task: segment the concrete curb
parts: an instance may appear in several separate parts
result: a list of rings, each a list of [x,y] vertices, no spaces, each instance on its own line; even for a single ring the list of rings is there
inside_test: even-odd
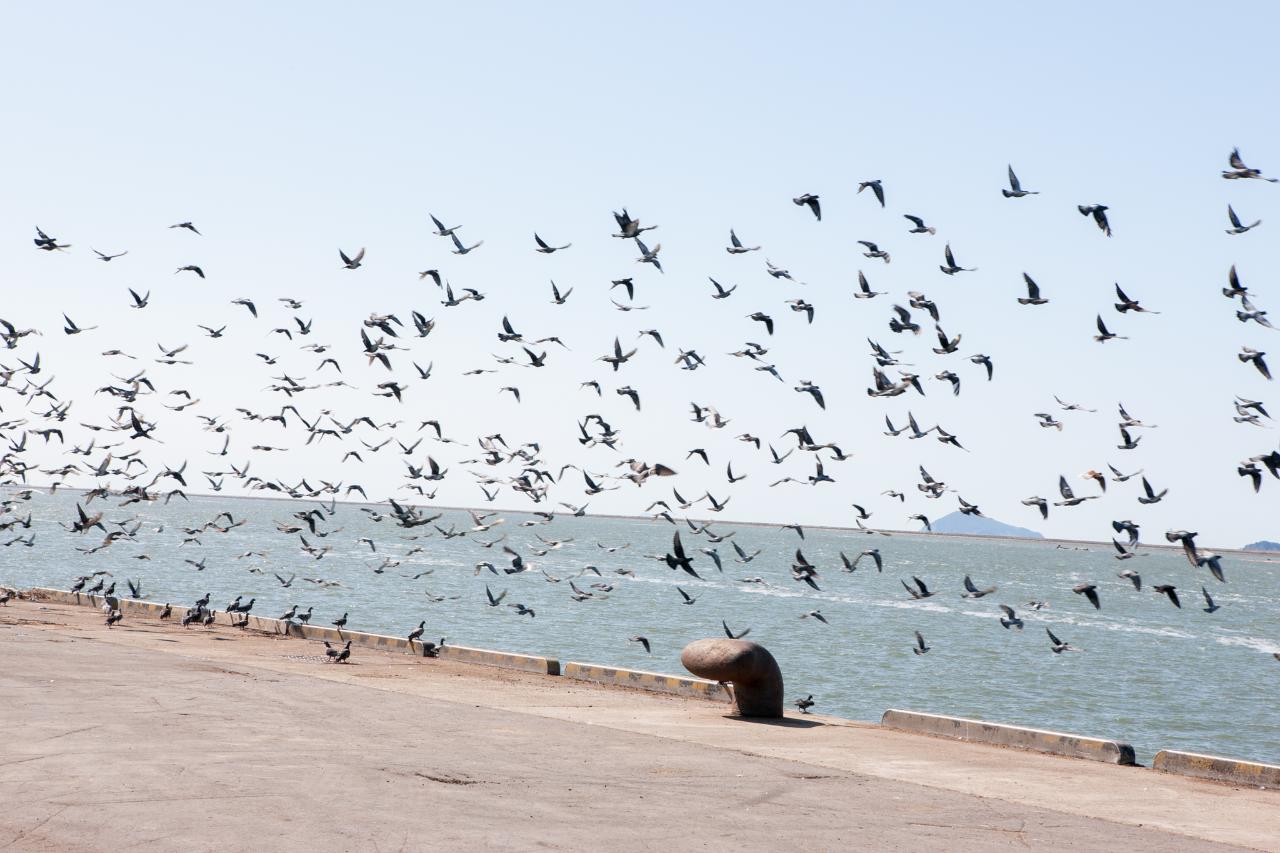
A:
[[[340,644],[350,640],[352,645],[421,655],[422,645],[416,642],[411,646],[406,637],[395,637],[356,631],[341,631],[332,627],[295,623],[288,624],[281,620],[250,615],[248,628],[255,630],[314,641],[326,641]],[[560,675],[560,663],[557,659],[459,646],[447,645],[438,651],[438,656],[466,663],[551,675]],[[101,608],[106,600],[100,596],[45,588],[33,588],[27,593],[42,600]],[[135,613],[158,617],[163,608],[163,604],[119,597],[115,605],[125,614]],[[217,625],[230,625],[235,617],[222,611],[213,611]],[[171,605],[173,621],[179,621],[190,611],[186,606]]]
[[[888,728],[973,742],[1011,747],[1114,764],[1133,765],[1135,760],[1133,746],[1122,742],[948,716],[890,709],[883,714],[881,725]]]
[[[86,606],[100,608],[107,601],[103,596],[95,594],[80,593],[44,588],[34,588],[24,591],[25,595],[34,600],[45,600],[64,604]],[[146,603],[129,600],[122,601],[117,598],[117,604],[129,603],[133,604]],[[163,608],[158,606],[157,613]]]
[[[101,608],[108,600],[102,596],[45,588],[33,588],[25,592],[34,599],[66,604]],[[165,605],[154,602],[113,596],[114,606],[125,614],[143,615],[158,618]],[[285,632],[284,623],[279,620],[250,615],[248,627],[253,630],[281,634]],[[171,605],[171,621],[180,622],[192,609],[181,605]],[[234,615],[214,610],[215,624],[231,626]],[[300,626],[294,624],[291,636],[304,637],[299,631]],[[320,632],[327,629],[309,628],[313,632]],[[336,639],[336,631],[329,630],[333,633]]]
[[[546,657],[532,656],[451,645],[446,645],[439,649],[438,656],[467,663],[513,669],[555,676],[561,675],[561,665],[558,659]]]
[[[726,686],[714,681],[574,662],[564,664],[563,677],[602,684],[635,688],[653,692],[657,692],[713,701],[732,702],[732,696]]]
[[[1260,788],[1280,788],[1280,766],[1172,750],[1161,750],[1155,755],[1152,765],[1154,770]]]

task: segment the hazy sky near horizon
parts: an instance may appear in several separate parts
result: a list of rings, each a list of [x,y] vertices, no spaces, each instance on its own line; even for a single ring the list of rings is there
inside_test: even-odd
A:
[[[452,469],[437,495],[442,504],[476,504],[469,449],[426,442],[410,457],[387,448],[359,463],[338,461],[353,440],[264,455],[251,444],[301,446],[298,431],[242,423],[235,406],[271,413],[287,400],[263,389],[283,372],[312,381],[337,379],[301,343],[329,343],[354,389],[314,390],[291,401],[309,418],[319,410],[406,421],[394,435],[411,443],[419,420],[437,418],[462,441],[500,430],[508,442],[541,441],[549,468],[570,462],[604,473],[624,456],[671,464],[684,495],[733,496],[724,518],[850,524],[854,500],[875,512],[869,524],[908,528],[910,512],[939,517],[955,509],[955,495],[928,501],[914,489],[919,463],[993,517],[1061,537],[1106,538],[1112,518],[1140,520],[1146,539],[1180,526],[1224,546],[1280,536],[1280,482],[1268,479],[1258,496],[1234,471],[1238,460],[1277,448],[1277,430],[1232,423],[1234,394],[1280,406],[1274,385],[1235,357],[1242,344],[1276,353],[1276,332],[1239,321],[1220,291],[1233,262],[1263,309],[1279,304],[1280,185],[1220,178],[1235,145],[1250,165],[1280,176],[1280,119],[1268,104],[1280,14],[1271,3],[1239,3],[1217,17],[1198,4],[792,4],[552,4],[119,4],[63,3],[56,9],[10,5],[0,15],[11,38],[0,64],[12,85],[0,103],[5,184],[0,213],[5,320],[45,332],[0,355],[0,365],[40,352],[59,398],[77,400],[68,422],[102,421],[119,403],[92,390],[144,367],[162,392],[185,386],[202,404],[180,414],[140,398],[166,444],[145,450],[151,464],[222,470],[251,458],[259,476],[361,482],[375,500],[399,493],[406,458],[420,465],[427,451]],[[808,453],[777,466],[733,437],[745,431],[787,448],[783,430],[803,424],[854,457],[826,467],[836,484],[768,486],[775,478],[813,473]],[[415,310],[439,324],[387,373],[360,355],[359,322],[371,313]],[[1044,522],[1020,498],[1056,498],[1059,473],[1083,495],[1097,492],[1080,474],[1110,463],[1171,491],[1158,506],[1138,506],[1136,479]],[[868,336],[895,350],[922,375],[928,395],[871,400]],[[937,301],[945,331],[964,335],[959,354],[940,356],[925,312],[920,337],[892,335],[886,321],[912,289]],[[560,336],[543,370],[495,364],[492,354],[520,355],[494,338],[504,313],[527,337]],[[634,244],[608,236],[623,205],[653,230],[666,274],[635,263]],[[881,434],[886,413],[900,426],[908,413],[958,435],[967,450]],[[591,498],[596,512],[640,513],[671,484],[656,481]],[[575,420],[599,411],[622,433],[621,453],[577,446]],[[416,272],[431,267],[488,299],[448,309]],[[1137,451],[1117,450],[1116,402],[1150,424]],[[784,383],[727,354],[749,340],[766,343]],[[430,211],[483,247],[461,258],[431,232]],[[194,421],[196,414],[225,414],[233,444],[228,458],[205,455],[223,444]],[[609,281],[633,275],[642,311],[615,311]],[[733,422],[720,432],[689,422],[689,402],[714,406]],[[599,361],[617,335],[640,354],[615,375]],[[1121,315],[1112,308],[1114,282],[1160,315]],[[1108,240],[1075,206],[1107,203],[1115,236]],[[393,376],[410,387],[402,405],[370,395],[371,386]],[[190,366],[152,364],[157,344],[189,346]],[[40,253],[31,244],[35,224],[73,246],[67,253]],[[1041,284],[1048,306],[1018,306],[1024,270]],[[676,348],[697,348],[709,366],[691,373],[672,364]],[[4,393],[0,421],[45,409]],[[313,319],[314,335],[289,342],[270,329]],[[1001,197],[1010,162],[1034,197]],[[946,242],[971,272],[949,277],[938,271]],[[52,468],[66,459],[32,435],[29,455]],[[804,191],[822,195],[822,222],[790,201]],[[336,251],[365,246],[364,268],[341,270]],[[826,412],[792,388],[805,378],[823,387]],[[587,501],[572,471],[551,500]],[[854,301],[858,270],[888,296]],[[534,252],[533,231],[572,249],[545,257]],[[1227,203],[1258,230],[1227,236]],[[855,189],[869,178],[883,179],[888,206]],[[1093,342],[1097,313],[1126,341]],[[712,301],[708,275],[739,288],[729,300]],[[817,306],[812,327],[784,303],[797,297]],[[937,236],[907,234],[906,212],[923,216]],[[891,251],[892,264],[863,257],[859,238]],[[726,255],[729,228],[760,253]],[[963,378],[959,397],[932,376],[945,367]],[[60,332],[63,311],[94,331],[72,337]],[[769,278],[765,258],[790,270],[804,285]],[[745,316],[760,309],[777,322],[773,338]],[[995,382],[966,358],[979,351],[993,358]],[[1039,428],[1033,412],[1056,412],[1064,431]],[[613,391],[624,384],[641,391],[642,413]],[[145,311],[130,309],[127,287],[153,295]],[[550,305],[550,279],[573,294],[565,306]],[[1099,411],[1060,412],[1053,394]],[[99,356],[114,346],[141,357],[136,363]],[[435,363],[431,380],[419,382],[410,362]],[[228,327],[224,339],[205,338],[195,324]],[[727,461],[749,478],[730,487],[723,472]],[[710,469],[684,454],[697,446],[712,454]],[[577,385],[590,378],[604,383],[603,399]],[[89,249],[130,254],[103,265]],[[229,302],[251,296],[262,319]],[[275,302],[286,295],[306,301],[297,313]],[[192,219],[204,237],[166,227]],[[890,487],[908,493],[905,505],[879,495]],[[172,270],[199,263],[207,281]],[[636,336],[659,328],[667,348]],[[499,506],[534,508],[508,492]],[[71,426],[67,446],[90,437]],[[520,386],[521,404],[497,389]]]

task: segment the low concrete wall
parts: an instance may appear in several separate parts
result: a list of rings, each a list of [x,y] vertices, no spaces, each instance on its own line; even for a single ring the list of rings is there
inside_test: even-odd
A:
[[[421,654],[421,643],[410,644],[406,637],[395,637],[309,624],[287,623],[281,620],[249,615],[249,629],[315,641],[344,643],[349,639],[353,645],[392,651]],[[554,658],[525,655],[460,646],[448,645],[439,650],[439,656],[470,664],[496,667],[552,675],[560,675],[560,662]],[[102,607],[105,601],[102,596],[36,587],[28,592],[36,598],[61,603]],[[116,603],[122,613],[158,617],[164,605],[147,601],[119,598]],[[216,625],[229,625],[239,618],[239,614],[228,614],[222,611],[214,611]],[[172,605],[172,619],[179,622],[190,609],[184,606]]]
[[[103,596],[96,594],[79,593],[45,588],[35,588],[25,591],[27,596],[37,600],[46,600],[60,603],[101,608],[106,600]],[[133,604],[146,603],[129,600],[117,600],[117,603],[122,604],[128,601]],[[163,607],[157,606],[157,614]]]
[[[527,655],[447,644],[437,649],[437,656],[471,664],[517,670],[549,675],[558,675],[560,671],[560,662],[554,658]],[[395,637],[356,631],[339,631],[335,628],[295,624],[287,628],[288,634],[311,640],[326,640],[336,644],[351,640],[353,645],[392,651],[399,651],[420,655],[423,647],[420,641],[411,642],[405,637]],[[282,634],[287,629],[280,623]]]
[[[714,681],[574,662],[569,662],[564,665],[563,673],[564,677],[596,683],[636,688],[645,690],[714,701],[732,702],[732,696],[726,687]]]
[[[1109,763],[1131,765],[1136,762],[1132,745],[1112,740],[1101,739],[961,718],[891,709],[884,713],[880,724],[889,728],[962,740],[1017,748]]]
[[[512,669],[557,676],[561,674],[561,665],[558,659],[546,657],[532,656],[451,645],[446,645],[439,649],[438,656],[468,663]]]
[[[101,609],[108,600],[99,595],[44,588],[33,588],[26,593],[34,599],[74,605],[88,606]],[[126,615],[139,615],[158,618],[166,605],[160,603],[113,596],[114,606]],[[253,630],[283,634],[285,630],[284,623],[279,620],[250,615],[248,627]],[[215,624],[229,626],[239,618],[239,614],[228,614],[223,611],[212,611],[215,616]],[[170,605],[172,622],[180,622],[192,609],[181,605]],[[303,636],[299,631],[300,626],[294,625],[293,636]],[[322,629],[312,628],[313,633]]]
[[[1262,788],[1280,788],[1280,766],[1171,750],[1161,750],[1154,756],[1152,768],[1160,771]]]
[[[22,595],[31,600],[40,601],[47,600],[61,603],[87,605],[92,601],[103,602],[103,596],[97,594],[91,595],[87,593],[36,587],[21,591]]]

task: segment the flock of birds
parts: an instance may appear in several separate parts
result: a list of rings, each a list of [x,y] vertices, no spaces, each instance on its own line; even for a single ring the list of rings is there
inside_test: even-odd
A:
[[[505,488],[533,510],[519,528],[535,528],[561,516],[584,517],[590,504],[564,500],[579,488],[588,498],[631,484],[637,487],[677,476],[677,463],[713,467],[712,453],[694,446],[680,462],[623,457],[623,430],[598,410],[576,418],[576,440],[584,459],[549,461],[539,440],[509,443],[500,430],[467,442],[448,434],[441,418],[390,421],[337,411],[337,389],[375,395],[417,409],[409,390],[430,380],[437,366],[413,361],[413,348],[431,335],[439,321],[418,310],[372,314],[338,344],[315,342],[313,321],[299,316],[305,300],[282,296],[276,300],[288,317],[269,331],[319,360],[310,381],[264,351],[255,355],[271,375],[269,391],[284,398],[278,410],[211,411],[201,406],[200,389],[144,366],[116,374],[95,392],[112,398],[115,411],[100,421],[77,421],[70,413],[77,400],[61,396],[40,345],[54,332],[0,317],[0,390],[8,399],[0,409],[0,483],[13,487],[0,505],[0,545],[34,547],[29,483],[83,489],[73,517],[61,523],[88,561],[120,542],[144,543],[142,523],[136,516],[110,520],[94,501],[114,501],[118,507],[186,499],[190,487],[315,501],[275,527],[314,562],[334,551],[324,540],[339,500],[362,499],[368,519],[395,531],[404,552],[384,557],[375,576],[426,550],[428,537],[468,540],[479,550],[500,549],[502,559],[477,561],[474,572],[499,577],[531,575],[566,585],[575,602],[606,599],[614,587],[590,564],[571,578],[556,577],[537,567],[536,558],[572,545],[573,540],[543,538],[521,544],[495,530],[506,522],[494,512],[470,510],[470,527],[442,526],[443,512],[426,509],[450,471],[465,464],[484,502],[494,503]],[[730,559],[744,566],[762,555],[706,522],[689,519],[690,510],[720,513],[732,494],[685,496],[676,485],[644,510],[675,527],[666,553],[644,555],[695,583]],[[780,466],[769,486],[834,484],[833,468],[852,457],[838,444],[799,425],[784,432],[785,452],[748,430],[735,435],[764,466]],[[978,368],[977,381],[996,382],[996,365],[986,353],[961,353],[961,335],[945,331],[939,302],[914,289],[891,305],[886,330],[893,335],[919,336],[930,323],[942,367],[931,377],[957,396],[966,378],[951,365],[965,360]],[[667,350],[661,329],[645,328],[631,344],[618,335],[598,358],[603,376],[582,381],[578,393],[600,400],[607,388],[643,412],[642,390],[622,382],[632,361]],[[1021,502],[1042,516],[1107,496],[1108,485],[1140,480],[1140,505],[1158,504],[1168,493],[1156,475],[1109,466],[1082,474],[1089,492],[1080,494],[1064,474],[1057,482],[1058,500],[1032,494]],[[567,345],[560,337],[529,335],[505,314],[495,332],[503,351],[493,366],[466,370],[463,375],[523,375],[546,367]],[[890,346],[870,338],[870,399],[926,394],[926,380]],[[259,459],[300,446],[332,443],[337,474],[311,475],[293,484],[250,472]],[[405,469],[401,495],[371,496],[346,473],[387,449]],[[768,344],[779,319],[764,310],[741,314],[759,334],[729,356],[783,383]],[[634,262],[662,275],[662,245],[645,233],[657,230],[624,210],[614,213],[613,238],[635,247]],[[213,466],[160,461],[167,432],[193,426],[209,434]],[[1129,518],[1112,522],[1119,577],[1141,591],[1143,580],[1127,560],[1140,555],[1140,525]],[[1222,292],[1241,323],[1274,328],[1232,265]],[[959,436],[936,424],[923,429],[911,412],[902,424],[885,415],[885,436],[927,439],[967,452]],[[1180,546],[1190,565],[1225,583],[1221,556],[1198,549],[1194,530],[1169,530],[1163,538]],[[487,299],[479,289],[454,286],[435,268],[418,274],[448,310]],[[915,489],[926,502],[954,494],[959,513],[981,517],[981,508],[921,465]],[[1237,471],[1258,493],[1267,476],[1280,479],[1280,449],[1242,459]],[[798,543],[789,569],[792,581],[820,590],[821,570],[804,556],[804,526],[793,524]],[[609,281],[610,303],[622,313],[648,309],[634,300],[646,284],[635,275]],[[224,511],[200,526],[183,529],[183,546],[200,547],[202,537],[227,533],[247,522]],[[1148,424],[1118,405],[1119,451],[1137,450]],[[461,257],[483,247],[432,214],[433,233]],[[72,582],[74,590],[113,596],[117,586],[108,570],[84,571]],[[234,447],[238,422],[279,426],[278,441]],[[691,422],[720,431],[751,416],[727,417],[712,406],[692,402]],[[1235,402],[1235,422],[1259,425],[1271,417],[1263,401],[1240,396]],[[166,368],[191,365],[187,345],[157,343],[151,361]],[[1055,396],[1059,410],[1034,413],[1041,428],[1063,430],[1062,413],[1095,411]],[[229,300],[245,322],[261,323],[268,315],[260,297]],[[1031,275],[1023,273],[1026,294],[1015,299],[1029,311],[1052,302]],[[1236,149],[1222,178],[1276,182],[1246,165]],[[841,571],[854,572],[864,558],[884,572],[885,556],[875,547],[841,558]],[[672,363],[680,371],[706,369],[706,353],[678,347]],[[1237,359],[1270,381],[1265,351],[1241,345]],[[1113,235],[1106,204],[1077,205],[1106,238]],[[34,247],[45,253],[67,253],[73,246],[37,226]],[[1116,284],[1117,314],[1156,314]],[[1009,166],[1004,197],[1019,205],[1033,195]],[[939,269],[949,277],[972,271],[947,242]],[[183,624],[214,624],[208,593],[189,610]],[[823,219],[820,195],[805,192],[791,200],[816,221]],[[825,411],[827,391],[808,379],[792,387]],[[244,628],[256,599],[241,596],[224,608]],[[337,251],[341,268],[360,276],[366,251]],[[799,296],[781,303],[811,325],[817,308]],[[139,363],[147,355],[114,348],[101,352],[104,362]],[[755,472],[731,459],[725,463],[726,489]],[[901,582],[913,601],[938,592],[915,576]],[[733,257],[759,252],[730,229],[726,252]],[[853,299],[885,297],[860,270]],[[937,230],[916,214],[903,214],[912,235],[934,236]],[[99,327],[78,322],[64,313],[62,335],[91,335]],[[1098,312],[1095,342],[1125,340]],[[870,179],[857,186],[884,209],[887,187]],[[548,255],[572,248],[534,233],[534,251]],[[998,618],[1005,629],[1024,628],[1015,608],[1001,603]],[[1072,590],[1101,609],[1100,585],[1086,581]],[[996,592],[964,576],[961,595],[976,599]],[[710,278],[711,300],[729,300],[738,288]],[[863,257],[890,264],[890,252],[862,239]],[[1229,206],[1227,234],[1244,234],[1261,223],[1245,224]],[[1178,586],[1163,582],[1149,587],[1180,609]],[[1049,650],[1055,654],[1080,651],[1046,628]],[[890,535],[865,524],[871,514],[855,502],[855,526],[864,533]],[[278,617],[288,624],[308,622],[313,612],[294,606]],[[152,295],[129,288],[129,307],[145,313]],[[799,283],[787,269],[766,260],[765,272],[774,279]],[[445,643],[422,643],[425,620],[408,636],[429,655]],[[222,339],[230,323],[192,328],[213,340]],[[575,292],[551,283],[551,303],[564,306]],[[192,240],[205,238],[192,221],[169,226]],[[485,604],[501,608],[508,593],[485,586]],[[213,283],[199,264],[184,264],[174,271]],[[328,659],[342,664],[350,659],[350,645],[326,649]],[[369,382],[352,381],[351,359],[364,362]],[[130,253],[94,250],[95,260],[112,264]],[[918,630],[910,650],[920,657],[932,648]],[[514,601],[504,605],[518,616],[537,617],[533,608]],[[1218,610],[1205,582],[1199,585],[1207,614]],[[587,452],[614,454],[609,464],[587,464]],[[930,515],[919,510],[907,517],[931,532]],[[512,380],[497,391],[521,401],[520,387]],[[443,460],[450,445],[468,451],[468,459]],[[907,493],[890,487],[880,494],[906,505]],[[678,585],[681,604],[696,605],[697,597]],[[304,401],[322,395],[322,405],[304,414]],[[319,576],[305,580],[323,588],[341,585]],[[233,449],[250,454],[243,464],[227,460]],[[128,580],[131,597],[142,598],[141,581]],[[813,609],[800,617],[826,623],[823,613]],[[373,554],[386,541],[361,538]],[[283,590],[297,579],[273,573]],[[793,453],[807,464],[782,469]],[[120,624],[120,610],[109,610],[108,625]],[[689,548],[681,532],[706,544]],[[796,702],[803,712],[813,705],[812,696]],[[649,651],[647,636],[628,638]],[[205,558],[185,562],[203,572]],[[612,553],[630,546],[597,544]],[[332,624],[345,627],[346,612]]]

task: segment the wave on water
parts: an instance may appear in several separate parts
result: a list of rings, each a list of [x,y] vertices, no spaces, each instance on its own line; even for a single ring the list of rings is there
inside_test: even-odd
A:
[[[1112,632],[1132,633],[1181,639],[1199,639],[1198,635],[1167,627],[1156,627],[1096,618],[1077,617],[1071,614],[1050,614],[1043,611],[1036,611],[1034,616],[1029,618],[1029,621],[1047,622],[1053,624],[1066,624],[1089,629],[1100,629]]]
[[[1249,636],[1219,636],[1214,638],[1215,642],[1222,645],[1249,648],[1263,653],[1272,654],[1280,653],[1280,643],[1273,639],[1262,638]]]

